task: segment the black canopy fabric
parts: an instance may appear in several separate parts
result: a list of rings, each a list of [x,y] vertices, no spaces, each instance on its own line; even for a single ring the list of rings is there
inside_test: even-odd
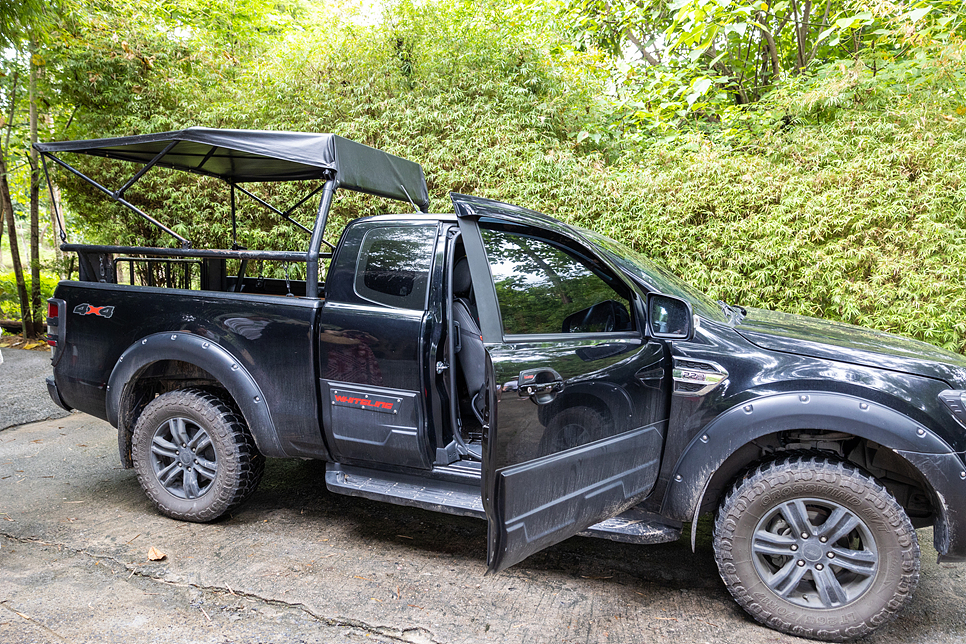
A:
[[[34,144],[43,153],[74,152],[146,164],[175,142],[157,165],[221,178],[235,183],[336,178],[342,188],[412,203],[424,211],[428,209],[429,199],[423,170],[419,164],[335,135],[277,131],[235,130],[192,127],[185,130],[126,137]]]

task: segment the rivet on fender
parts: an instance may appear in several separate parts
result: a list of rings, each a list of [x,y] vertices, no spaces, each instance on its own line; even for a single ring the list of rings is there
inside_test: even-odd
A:
[[[676,474],[674,478],[675,481],[678,482],[682,481],[682,477],[680,474]]]
[[[173,334],[170,338],[171,340],[175,340],[177,339],[177,335]]]
[[[260,397],[258,396],[254,396],[254,402],[259,403],[260,401]]]
[[[860,403],[859,406],[861,410],[867,410],[869,409],[869,405],[866,403]]]
[[[809,396],[805,395],[801,395],[800,397],[799,395],[799,400],[803,403],[808,403],[809,401]]]
[[[700,439],[702,443],[706,443],[709,441],[709,437],[707,435],[703,435]]]
[[[743,411],[750,414],[753,410],[753,406],[751,405],[747,405],[743,407]]]
[[[142,339],[141,344],[144,345],[147,343],[147,339],[145,338],[146,339]]]
[[[917,434],[920,436],[924,436],[926,432],[925,431],[925,430],[921,428],[917,430]]]
[[[203,349],[205,349],[209,348],[210,344],[211,343],[205,342],[204,342],[202,346]]]
[[[238,369],[238,367],[237,362],[236,364],[232,364],[231,368],[233,371]]]

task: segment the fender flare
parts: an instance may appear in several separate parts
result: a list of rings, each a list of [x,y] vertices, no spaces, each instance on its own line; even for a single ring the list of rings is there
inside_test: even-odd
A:
[[[248,370],[225,348],[213,341],[189,332],[178,331],[151,334],[134,343],[121,354],[108,380],[106,408],[108,422],[117,427],[122,461],[127,464],[129,460],[123,441],[130,439],[130,430],[124,425],[128,419],[121,419],[121,403],[132,382],[143,369],[156,362],[168,360],[182,361],[196,366],[211,374],[230,394],[239,408],[261,453],[267,456],[284,456],[265,396]]]
[[[906,460],[901,453],[948,454],[954,452],[946,442],[922,424],[889,407],[851,395],[814,391],[800,391],[767,396],[742,402],[717,417],[693,438],[675,465],[664,501],[662,514],[683,521],[691,520],[696,524],[709,485],[715,473],[735,452],[755,439],[776,432],[797,429],[810,429],[843,432],[873,441],[893,450]],[[908,461],[918,471],[916,463]]]

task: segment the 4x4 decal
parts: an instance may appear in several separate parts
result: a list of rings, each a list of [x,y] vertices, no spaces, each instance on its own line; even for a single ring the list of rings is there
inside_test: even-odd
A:
[[[112,317],[115,306],[94,306],[88,303],[83,303],[78,305],[74,308],[73,312],[80,315],[94,315],[106,318]]]

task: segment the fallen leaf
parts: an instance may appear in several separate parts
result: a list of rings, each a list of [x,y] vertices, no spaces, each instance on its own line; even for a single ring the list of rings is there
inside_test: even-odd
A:
[[[149,548],[148,555],[148,559],[152,561],[160,561],[166,559],[166,554],[158,550],[153,546]]]

